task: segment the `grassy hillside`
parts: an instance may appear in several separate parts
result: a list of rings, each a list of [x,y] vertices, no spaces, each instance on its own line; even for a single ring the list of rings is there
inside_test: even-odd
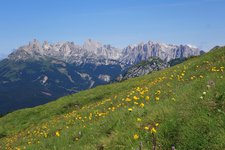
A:
[[[127,80],[123,82],[99,87],[62,98],[56,101],[35,108],[19,110],[0,118],[0,149],[45,149],[70,150],[117,149],[125,149],[129,150],[134,149],[151,149],[155,146],[159,149],[171,149],[172,144],[177,149],[225,149],[225,78],[224,74],[225,58],[225,47],[216,49],[199,57],[193,58],[179,65],[141,77]]]

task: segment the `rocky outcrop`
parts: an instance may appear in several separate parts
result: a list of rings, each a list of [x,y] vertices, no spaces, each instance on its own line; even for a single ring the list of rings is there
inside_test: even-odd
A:
[[[166,62],[157,57],[152,57],[147,60],[143,61],[142,61],[139,63],[129,68],[127,72],[126,72],[122,78],[122,80],[127,80],[125,79],[132,78],[142,76],[150,73],[154,71],[162,70],[163,69],[169,67],[169,64]]]

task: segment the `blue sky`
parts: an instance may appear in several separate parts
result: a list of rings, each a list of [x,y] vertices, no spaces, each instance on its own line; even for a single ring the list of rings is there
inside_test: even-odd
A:
[[[193,44],[204,50],[208,50],[216,45],[225,45],[225,0],[0,0],[0,57],[5,56],[15,48],[28,43],[31,40],[35,38],[41,41],[47,40],[51,42],[64,41],[73,41],[78,44],[82,44],[86,39],[91,38],[106,44],[111,44],[117,47],[122,48],[128,45],[150,40],[166,43],[177,44]]]

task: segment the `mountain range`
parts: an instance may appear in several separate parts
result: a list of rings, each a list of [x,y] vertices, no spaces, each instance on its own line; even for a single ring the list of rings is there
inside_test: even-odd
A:
[[[117,63],[123,66],[135,64],[143,60],[147,60],[150,57],[158,57],[163,60],[168,62],[172,59],[179,58],[184,58],[192,56],[200,55],[200,50],[196,47],[189,45],[180,45],[180,46],[169,44],[158,43],[150,41],[146,43],[141,43],[137,45],[130,45],[123,49],[116,48],[110,45],[104,45],[99,42],[89,39],[85,42],[82,46],[74,44],[74,42],[58,42],[54,44],[50,44],[46,41],[42,44],[35,39],[27,45],[20,47],[8,56],[9,59],[14,61],[29,60],[38,60],[42,58],[47,58],[49,57],[67,62],[68,63],[74,63],[78,65],[85,63],[94,63],[98,65],[101,64],[113,64]]]
[[[150,58],[157,57],[166,63],[175,59],[188,58],[188,57],[200,55],[200,50],[194,46],[188,45],[179,45],[165,44],[149,41],[145,43],[141,43],[136,45],[130,45],[122,49],[117,48],[110,45],[105,45],[91,39],[89,39],[82,45],[78,45],[73,42],[65,42],[49,43],[46,41],[42,43],[35,39],[27,45],[22,46],[15,50],[5,59],[0,62],[0,114],[5,114],[14,110],[26,107],[31,107],[46,103],[62,96],[74,93],[100,85],[114,82],[117,77],[125,74],[130,67]]]

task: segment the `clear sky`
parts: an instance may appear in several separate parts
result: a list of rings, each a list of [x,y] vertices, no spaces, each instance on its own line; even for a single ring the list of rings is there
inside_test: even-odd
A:
[[[22,45],[26,44],[31,40],[35,38],[41,41],[47,40],[51,42],[64,41],[73,41],[78,44],[82,44],[86,39],[91,38],[106,44],[111,44],[117,47],[122,48],[128,45],[150,40],[159,42],[175,44],[190,44],[195,45],[204,50],[208,50],[216,45],[225,45],[225,0],[0,0],[0,57],[5,56],[14,49]]]

